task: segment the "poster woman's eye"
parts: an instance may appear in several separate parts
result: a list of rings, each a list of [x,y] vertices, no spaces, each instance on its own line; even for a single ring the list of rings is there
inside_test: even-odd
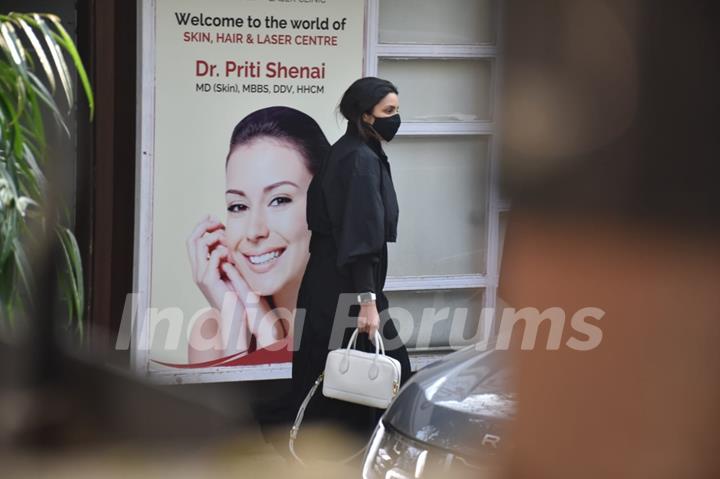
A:
[[[247,205],[235,203],[231,204],[227,207],[227,211],[231,213],[238,213],[246,211],[248,209]]]
[[[284,197],[277,197],[272,200],[269,205],[270,206],[280,206],[287,203],[291,203],[292,199],[290,197],[286,197],[282,196]]]

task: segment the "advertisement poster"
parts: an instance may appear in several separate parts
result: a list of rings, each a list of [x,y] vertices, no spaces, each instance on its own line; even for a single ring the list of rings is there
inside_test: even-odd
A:
[[[147,371],[193,377],[192,381],[278,377],[289,377],[292,357],[293,320],[292,313],[308,256],[309,234],[305,218],[306,191],[319,160],[314,153],[325,142],[333,143],[345,130],[335,110],[343,91],[362,74],[364,2],[359,0],[156,0],[154,14],[154,153],[152,173],[151,242],[148,312],[144,315],[148,338]]]

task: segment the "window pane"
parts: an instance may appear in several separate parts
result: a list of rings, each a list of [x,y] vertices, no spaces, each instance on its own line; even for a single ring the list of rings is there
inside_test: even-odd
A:
[[[380,0],[380,43],[456,44],[486,44],[495,42],[495,17],[496,0]]]
[[[406,339],[406,346],[410,349],[419,349],[445,347],[451,346],[457,348],[483,340],[482,313],[484,290],[476,289],[466,289],[462,290],[414,291],[386,292],[391,308],[402,308],[406,312],[391,311],[391,315],[402,338]],[[413,334],[409,334],[411,325]]]
[[[400,111],[404,121],[421,122],[425,121],[440,122],[483,120],[491,120],[491,60],[467,60],[388,59],[379,61],[378,76],[389,80],[396,84],[400,93]]]
[[[389,244],[389,275],[398,276],[477,274],[485,273],[488,190],[488,138],[477,136],[447,137],[399,137],[386,146],[400,207],[398,242]]]

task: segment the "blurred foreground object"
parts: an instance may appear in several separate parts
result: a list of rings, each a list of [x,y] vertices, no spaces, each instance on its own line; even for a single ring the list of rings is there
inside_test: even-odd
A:
[[[58,354],[52,382],[33,388],[12,387],[13,378],[8,376],[8,370],[0,368],[0,460],[2,476],[15,479],[44,477],[63,478],[124,478],[275,477],[320,478],[352,477],[352,470],[346,466],[323,463],[307,468],[293,467],[264,442],[259,429],[252,419],[248,406],[250,399],[206,384],[202,390],[145,385],[133,377]],[[316,431],[315,439],[324,445],[343,444],[347,440],[331,430]],[[0,360],[3,364],[16,362],[22,355],[0,344]],[[214,398],[211,406],[206,399],[209,394]]]
[[[593,351],[546,350],[548,324],[543,324],[534,350],[514,352],[518,370],[519,413],[514,434],[517,446],[509,465],[508,477],[599,478],[637,478],[720,477],[720,346],[720,161],[719,109],[720,3],[706,0],[681,3],[668,0],[508,0],[505,4],[505,72],[503,126],[503,164],[513,210],[506,236],[500,296],[513,307],[558,308],[573,312],[584,307],[598,307],[606,313],[596,324],[603,330],[603,341]]]

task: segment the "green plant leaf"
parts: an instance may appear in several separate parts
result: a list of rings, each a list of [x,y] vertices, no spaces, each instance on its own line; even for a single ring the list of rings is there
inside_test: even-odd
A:
[[[40,168],[30,147],[26,143],[24,157],[27,170],[26,173],[31,180],[33,185],[37,188],[37,195],[36,199],[38,199],[46,187],[47,180],[44,174]]]
[[[17,46],[11,36],[9,27],[10,23],[8,22],[3,22],[0,25],[0,34],[2,38],[0,45],[3,49],[7,51],[10,57],[20,69],[21,72],[26,71],[24,59],[23,55],[18,51]]]
[[[32,275],[32,270],[24,248],[20,241],[16,239],[14,246],[14,251],[13,251],[16,270],[23,286],[23,294],[29,295],[31,291],[31,284],[33,284]]]
[[[45,22],[42,16],[34,13],[33,18],[43,35],[46,45],[50,53],[61,81],[68,105],[73,105],[73,95],[69,72],[68,68],[61,51],[53,37],[52,33]]]
[[[34,31],[23,16],[19,15],[17,21],[21,26],[25,34],[28,38],[43,68],[49,83],[51,91],[55,92],[56,86],[55,76],[54,74],[49,60],[41,44]]]
[[[11,258],[7,258],[4,262],[0,262],[0,303],[2,306],[2,312],[3,316],[7,321],[11,322],[13,318],[15,291],[15,274],[14,263]]]
[[[41,151],[45,151],[46,144],[45,143],[45,129],[40,106],[37,98],[37,94],[31,83],[28,92],[28,98],[30,106],[32,130],[35,140],[39,145],[38,151],[35,152],[39,155]],[[32,141],[28,146],[32,148]]]
[[[17,217],[17,213],[13,211],[8,213],[7,209],[4,214],[7,220],[2,223],[2,234],[3,232],[2,247],[0,250],[0,263],[5,263],[11,255],[14,244],[13,241],[15,237],[17,237],[18,232]]]
[[[62,245],[64,254],[70,287],[70,298],[77,321],[80,334],[82,334],[82,326],[84,311],[84,294],[82,261],[80,251],[75,237],[71,231],[64,227],[59,227],[57,233]]]
[[[53,114],[56,121],[68,136],[69,134],[69,130],[56,104],[52,95],[41,81],[34,74],[30,73],[29,76],[30,82],[33,87],[34,92],[41,101],[41,103],[48,107]]]
[[[59,18],[54,15],[48,15],[48,17],[53,23],[60,34],[61,38],[59,42],[69,54],[73,62],[84,91],[86,95],[89,107],[91,121],[94,116],[94,98],[88,77],[79,54],[72,39],[62,25]]]

